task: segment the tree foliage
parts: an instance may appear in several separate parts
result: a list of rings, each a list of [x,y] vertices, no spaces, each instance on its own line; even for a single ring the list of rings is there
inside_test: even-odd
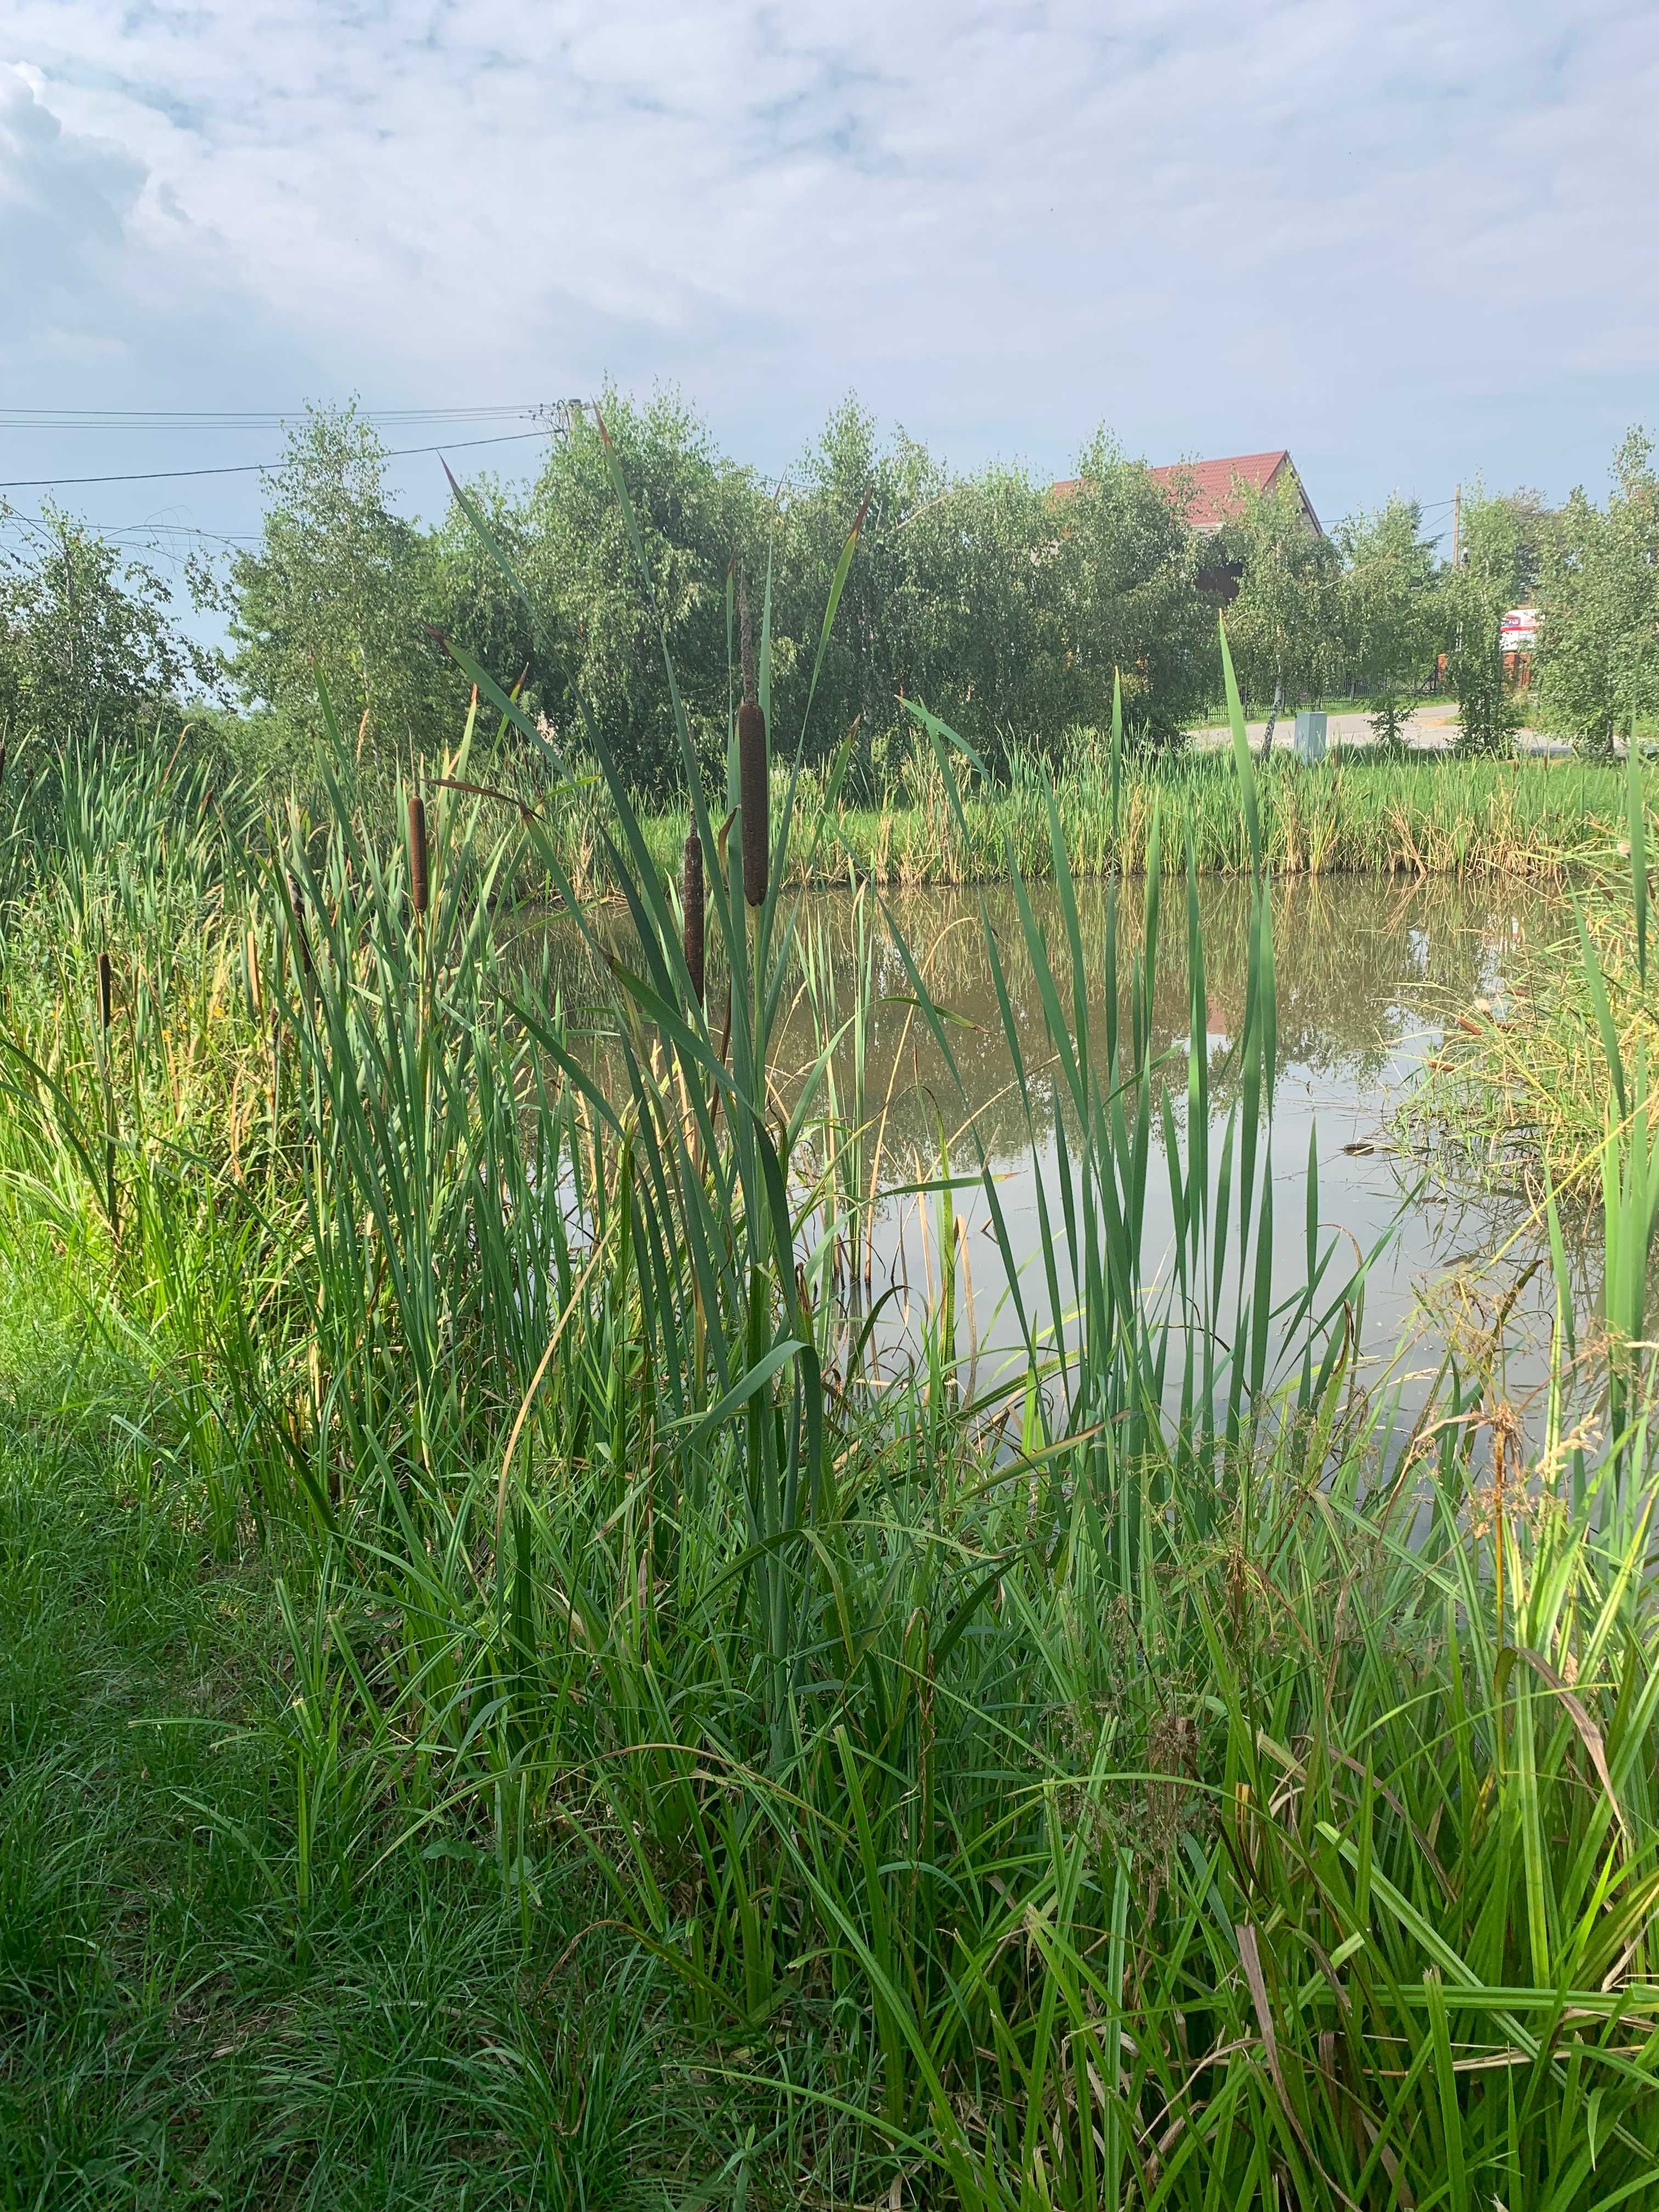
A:
[[[0,731],[46,731],[62,741],[89,736],[94,726],[106,740],[130,733],[135,723],[152,720],[187,688],[216,690],[222,678],[216,659],[185,635],[172,615],[172,593],[156,572],[48,502],[40,519],[26,517],[0,501],[0,523],[20,541],[0,550]]]
[[[732,562],[763,559],[765,502],[754,475],[720,457],[698,420],[675,394],[659,394],[642,407],[607,391],[596,410],[573,408],[514,525],[516,565],[557,648],[557,661],[545,666],[526,650],[536,703],[574,736],[581,727],[574,694],[580,695],[617,762],[640,790],[659,795],[678,787],[682,775],[662,647],[665,635],[697,750],[711,765],[724,756],[728,686],[725,578]],[[599,428],[601,418],[630,497],[652,583],[647,600],[612,489]],[[464,623],[459,631],[477,647],[483,641]]]
[[[325,689],[344,732],[370,753],[391,757],[454,731],[467,694],[452,664],[427,633],[425,622],[441,611],[440,544],[434,536],[393,514],[387,501],[385,446],[351,404],[340,409],[310,409],[289,434],[283,459],[264,480],[265,507],[260,544],[234,556],[219,591],[209,593],[229,617],[232,671],[246,700],[268,706],[290,732],[315,734],[320,726],[319,686]]]
[[[1523,708],[1506,670],[1500,639],[1504,612],[1529,599],[1537,581],[1541,533],[1541,507],[1537,495],[1522,490],[1506,496],[1488,495],[1478,481],[1463,501],[1461,558],[1445,579],[1444,611],[1448,680],[1458,703],[1462,746],[1468,750],[1492,751],[1507,744],[1523,720]]]
[[[848,402],[794,474],[799,489],[780,521],[787,611],[805,636],[864,488],[869,493],[859,550],[820,681],[821,742],[854,725],[872,739],[892,726],[900,696],[920,698],[968,736],[994,768],[1005,764],[1012,746],[1054,753],[1077,724],[1103,724],[1109,714],[1115,670],[1121,669],[1131,720],[1169,735],[1204,695],[1210,616],[1195,588],[1193,541],[1142,466],[1124,458],[1103,433],[1079,457],[1077,477],[1062,493],[1024,470],[1004,467],[953,476],[903,434],[881,448],[870,420]]]
[[[939,571],[938,551],[953,533],[945,513],[960,486],[920,443],[900,431],[884,444],[875,418],[849,397],[833,412],[821,436],[799,454],[780,492],[766,534],[773,566],[776,628],[789,642],[774,664],[777,726],[791,733],[802,727],[830,581],[850,529],[860,524],[859,544],[823,656],[807,733],[809,753],[826,753],[851,731],[865,781],[878,781],[878,757],[902,720],[901,696],[921,697],[943,714],[950,709],[939,680],[959,631],[960,575],[946,585]]]
[[[527,490],[480,477],[469,491],[537,610],[536,622],[457,505],[428,528],[395,513],[380,440],[355,407],[308,410],[266,481],[264,530],[204,591],[228,617],[234,682],[290,739],[309,741],[321,727],[320,685],[361,751],[391,760],[453,741],[468,687],[432,631],[453,636],[573,743],[592,720],[641,793],[665,799],[683,781],[663,648],[665,637],[698,757],[717,782],[732,706],[729,580],[743,570],[757,615],[770,580],[774,743],[818,762],[852,732],[856,775],[879,796],[902,763],[909,734],[902,702],[919,699],[952,722],[999,774],[1017,750],[1062,755],[1076,729],[1103,726],[1120,678],[1131,729],[1171,738],[1214,701],[1212,573],[1223,567],[1237,580],[1227,628],[1246,697],[1283,706],[1339,688],[1372,703],[1380,731],[1394,736],[1443,650],[1468,746],[1498,746],[1521,719],[1498,641],[1502,613],[1537,592],[1544,611],[1538,666],[1557,718],[1594,741],[1659,708],[1659,487],[1643,434],[1626,439],[1605,509],[1577,492],[1559,516],[1545,516],[1534,495],[1469,495],[1456,568],[1440,564],[1415,502],[1398,497],[1320,536],[1291,486],[1245,495],[1234,521],[1200,540],[1146,469],[1097,432],[1060,488],[1019,466],[954,471],[902,429],[887,437],[850,397],[778,482],[723,454],[695,411],[672,391],[637,403],[611,391],[551,425],[546,459]],[[67,725],[130,715],[215,678],[213,663],[179,635],[158,577],[52,510],[0,574],[0,714]],[[806,715],[829,584],[854,521],[860,542]],[[613,467],[626,483],[651,579],[645,592],[614,492]]]
[[[296,732],[317,728],[320,678],[343,726],[375,750],[442,744],[465,704],[464,686],[430,640],[428,623],[453,635],[572,741],[592,721],[636,789],[659,799],[678,788],[682,773],[663,650],[665,638],[696,751],[712,775],[723,758],[732,699],[727,577],[744,568],[757,615],[770,577],[775,737],[818,760],[852,730],[865,779],[880,787],[906,738],[902,699],[922,698],[1000,764],[1012,744],[1054,750],[1073,725],[1105,722],[1119,669],[1132,723],[1170,735],[1206,691],[1212,613],[1196,588],[1194,541],[1146,472],[1100,434],[1079,457],[1077,482],[1066,495],[1018,468],[955,474],[902,432],[884,441],[873,418],[848,398],[778,485],[720,454],[696,416],[672,392],[641,404],[607,390],[596,408],[571,408],[527,494],[486,482],[471,489],[539,616],[539,633],[458,509],[428,532],[391,512],[380,441],[354,409],[309,411],[270,478],[261,544],[234,559],[218,592],[235,641],[232,666],[246,696]],[[830,580],[855,520],[860,540],[806,715]],[[612,462],[627,487],[651,580],[645,592],[612,485]]]
[[[1121,670],[1127,714],[1151,734],[1168,738],[1206,697],[1213,683],[1214,609],[1198,589],[1199,545],[1156,482],[1102,430],[1078,458],[1076,489],[1067,501],[1060,580],[1064,613],[1063,665],[1074,693],[1069,720],[1105,722],[1115,672]]]
[[[1374,728],[1381,739],[1397,743],[1401,720],[1427,678],[1439,643],[1439,567],[1432,543],[1424,537],[1419,504],[1395,495],[1377,511],[1346,519],[1334,532],[1342,566],[1337,602],[1338,645],[1352,687],[1372,706]]]
[[[1320,693],[1340,673],[1340,553],[1332,540],[1310,528],[1296,485],[1287,478],[1272,493],[1246,489],[1237,517],[1221,535],[1221,549],[1240,570],[1237,593],[1227,613],[1228,637],[1242,688],[1248,696],[1282,704]]]
[[[1537,664],[1540,688],[1557,723],[1598,745],[1609,748],[1616,728],[1632,729],[1636,717],[1659,712],[1659,483],[1652,466],[1652,443],[1644,432],[1633,428],[1613,456],[1612,490],[1605,508],[1598,508],[1578,487],[1544,534],[1538,597],[1540,617]]]
[[[653,595],[641,593],[593,416],[574,411],[527,500],[501,527],[560,649],[559,667],[542,669],[527,652],[537,702],[556,720],[571,720],[577,690],[639,789],[661,795],[680,775],[661,647],[665,630],[696,745],[711,770],[723,756],[731,696],[726,578],[735,563],[748,571],[757,620],[766,580],[771,583],[774,729],[779,741],[819,760],[852,731],[864,775],[878,784],[903,733],[902,699],[922,698],[1000,763],[1012,744],[1053,749],[1069,726],[1109,716],[1114,668],[1121,668],[1132,718],[1169,732],[1204,695],[1211,617],[1194,586],[1194,544],[1145,470],[1099,435],[1081,456],[1076,489],[1057,501],[1047,481],[1011,468],[956,475],[902,431],[884,442],[873,418],[849,398],[778,485],[720,455],[697,417],[672,393],[641,406],[607,393],[600,407],[644,543]],[[860,544],[806,714],[830,581],[855,521]],[[448,597],[461,635],[470,635],[452,581]]]

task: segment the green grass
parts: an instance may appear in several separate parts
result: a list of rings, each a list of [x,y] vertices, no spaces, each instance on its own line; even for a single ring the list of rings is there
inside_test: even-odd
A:
[[[592,1897],[580,1865],[550,1861],[529,1930],[502,1891],[495,1854],[477,1827],[380,1840],[356,1866],[338,1862],[300,1905],[287,1647],[269,1550],[223,1553],[125,1430],[150,1394],[145,1376],[112,1358],[66,1312],[40,1316],[52,1255],[37,1249],[27,1307],[13,1275],[0,1425],[0,2202],[9,2206],[458,2206],[622,2203],[644,2143],[663,2173],[697,2137],[674,2113],[654,2036],[660,1980],[604,1932],[580,1940]],[[611,1979],[599,2003],[576,2002],[566,1949],[574,1941],[586,1977]]]
[[[485,797],[487,729],[422,768],[431,901],[341,747],[314,823],[137,760],[70,753],[14,805],[4,872],[0,1220],[9,1263],[6,1574],[15,1609],[4,1881],[13,1967],[0,2057],[18,2203],[912,2204],[1000,2212],[1427,2206],[1582,2212],[1659,2191],[1659,1701],[1645,1265],[1659,1195],[1644,1117],[1606,1139],[1603,1328],[1558,1267],[1559,1351],[1546,1403],[1513,1403],[1498,1337],[1449,1355],[1419,1419],[1360,1371],[1365,1270],[1310,1200],[1293,1222],[1275,1206],[1276,981],[1267,875],[1283,792],[1243,751],[1145,802],[1139,928],[1083,941],[1068,793],[1030,777],[995,817],[1018,925],[979,940],[1002,994],[1014,1123],[1048,1159],[1034,1278],[1020,1281],[990,1154],[955,1076],[952,1021],[872,887],[851,976],[828,968],[794,912],[795,854],[831,831],[812,794],[777,788],[767,896],[745,907],[737,849],[699,786],[714,988],[696,1003],[660,845],[605,759],[583,788],[480,669],[481,695],[530,750],[524,815]],[[1198,830],[1226,823],[1251,884],[1247,999],[1212,1127]],[[918,1176],[884,1157],[866,1048],[877,988],[905,996],[939,1053],[939,1149]],[[899,1195],[926,1219],[930,1269],[902,1342],[860,1261],[874,1210]],[[974,1340],[958,1199],[977,1191],[1011,1288],[1006,1365]],[[918,714],[936,835],[975,842],[951,735]],[[587,938],[605,989],[570,1000],[541,933],[550,884]],[[1160,939],[1177,933],[1197,1021],[1171,1054],[1153,1019]],[[777,1065],[785,1011],[805,993],[822,1048],[804,1079]],[[586,877],[627,900],[628,929],[592,908],[568,863],[580,833]],[[1024,896],[1041,826],[1058,921],[1041,927]],[[1041,1008],[1042,1052],[1021,1057],[1012,996]],[[1169,1185],[1170,1249],[1145,1228],[1153,1177]],[[1301,1287],[1275,1304],[1273,1251],[1291,1239]]]
[[[1552,1191],[1578,1213],[1600,1203],[1608,1130],[1628,1133],[1639,1127],[1646,1111],[1648,1070],[1659,1063],[1659,998],[1645,900],[1637,895],[1654,833],[1644,819],[1638,842],[1628,805],[1619,852],[1605,865],[1584,872],[1552,941],[1517,943],[1507,956],[1501,1000],[1488,1009],[1462,1011],[1431,1065],[1431,1079],[1409,1103],[1406,1120],[1415,1135],[1472,1160],[1483,1172],[1520,1190],[1539,1209]]]
[[[1624,830],[1623,770],[1599,763],[1533,759],[1473,760],[1431,756],[1389,762],[1347,756],[1311,770],[1279,756],[1259,767],[1263,860],[1273,874],[1514,875],[1555,884],[1609,860]],[[866,877],[884,888],[1006,880],[1012,859],[1029,881],[1052,878],[1054,865],[1043,772],[1018,762],[1011,790],[965,799],[958,818],[929,754],[921,755],[887,805],[822,805],[823,778],[805,775],[798,795],[799,832],[788,860],[788,882],[846,885]],[[1066,866],[1077,879],[1144,871],[1153,815],[1160,814],[1164,866],[1179,874],[1189,839],[1200,872],[1248,875],[1252,860],[1229,755],[1187,753],[1151,765],[1129,758],[1115,811],[1109,754],[1084,748],[1070,760],[1054,784]],[[596,830],[604,793],[556,805],[560,855],[572,882],[583,890],[612,889]],[[684,811],[645,818],[641,827],[653,867],[668,873],[689,823]]]

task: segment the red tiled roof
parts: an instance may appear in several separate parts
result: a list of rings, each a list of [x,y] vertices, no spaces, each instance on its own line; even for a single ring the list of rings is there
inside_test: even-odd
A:
[[[1288,470],[1301,493],[1304,507],[1315,531],[1322,528],[1297,477],[1287,448],[1268,452],[1149,468],[1148,474],[1169,492],[1172,504],[1184,501],[1183,517],[1190,527],[1200,532],[1215,530],[1234,517],[1240,508],[1240,486],[1258,491],[1269,490],[1283,470]],[[1077,479],[1055,483],[1053,493],[1062,495],[1074,489]]]
[[[1214,530],[1238,513],[1240,485],[1258,492],[1266,491],[1290,458],[1286,448],[1270,452],[1152,468],[1147,472],[1175,497],[1184,499],[1185,518],[1194,530]]]

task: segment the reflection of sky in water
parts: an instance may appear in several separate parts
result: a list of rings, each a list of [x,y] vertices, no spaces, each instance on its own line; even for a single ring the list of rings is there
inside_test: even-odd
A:
[[[1457,1011],[1480,999],[1500,1004],[1504,960],[1516,944],[1563,936],[1560,903],[1522,886],[1361,878],[1291,880],[1273,889],[1279,1056],[1272,1141],[1276,1209],[1274,1300],[1299,1290],[1305,1276],[1305,1210],[1310,1137],[1316,1154],[1322,1243],[1338,1233],[1350,1261],[1382,1244],[1365,1290],[1362,1374],[1373,1382],[1394,1367],[1413,1405],[1440,1359],[1445,1329],[1423,1300],[1444,1312],[1448,1280],[1462,1277],[1490,1310],[1547,1247],[1514,1200],[1436,1178],[1395,1148],[1392,1115]],[[963,1127],[970,1116],[992,1163],[1030,1313],[1050,1318],[1040,1266],[1038,1179],[1060,1224],[1052,1079],[1042,1010],[1012,892],[994,886],[984,901],[1001,953],[1040,1134],[1034,1159],[985,951],[977,892],[899,892],[888,902],[937,1003],[949,1012],[954,1078],[915,1007],[908,972],[872,910],[878,991],[867,1047],[866,1109],[886,1188],[933,1171],[939,1127],[951,1138],[954,1171],[973,1172],[978,1156]],[[1243,1020],[1249,899],[1247,884],[1211,877],[1199,884],[1215,1160],[1238,1077],[1227,1055]],[[1162,895],[1154,1027],[1169,1061],[1177,1122],[1184,1120],[1188,1007],[1185,882],[1169,881]],[[874,1285],[908,1285],[911,1319],[939,1281],[937,1245],[920,1218],[938,1202],[908,1196],[884,1205],[873,1231]],[[964,1190],[954,1200],[966,1224],[983,1385],[1017,1336],[982,1192]],[[1506,1331],[1508,1387],[1519,1395],[1542,1380],[1554,1300],[1547,1263],[1520,1294]],[[799,924],[835,981],[836,1024],[853,1011],[852,896],[828,892],[802,900]],[[1107,893],[1093,884],[1078,890],[1091,1046],[1103,1064],[1106,1026],[1102,977]],[[1174,1218],[1161,1144],[1154,1132],[1143,1246],[1150,1268],[1168,1270]],[[1053,890],[1036,886],[1031,900],[1069,1019],[1073,1003],[1066,933]],[[818,1049],[803,996],[787,1021],[775,1056],[783,1087]],[[1118,918],[1120,977],[1141,950],[1143,884],[1126,886]],[[836,1061],[844,1116],[850,1114],[850,1052]],[[1333,1294],[1349,1269],[1340,1252],[1325,1278]],[[896,1336],[905,1332],[903,1298],[889,1309]]]
[[[1310,1139],[1316,1153],[1322,1246],[1335,1232],[1343,1244],[1325,1279],[1334,1291],[1352,1260],[1382,1244],[1365,1291],[1363,1372],[1374,1381],[1394,1364],[1411,1405],[1438,1362],[1445,1332],[1420,1293],[1443,1312],[1446,1280],[1462,1276],[1490,1307],[1546,1247],[1517,1205],[1471,1186],[1450,1188],[1395,1151],[1390,1120],[1455,1010],[1500,991],[1504,955],[1519,939],[1559,934],[1559,908],[1522,889],[1342,878],[1279,886],[1275,894],[1274,945],[1280,1043],[1272,1139],[1276,1210],[1274,1299],[1289,1297],[1304,1283]],[[1063,1220],[1042,1015],[1011,900],[1002,892],[988,900],[1045,1134],[1033,1161],[1018,1104],[972,894],[902,896],[894,911],[939,1002],[975,1026],[951,1030],[959,1073],[997,1173],[1000,1201],[1021,1270],[1028,1311],[1049,1318],[1040,1265],[1039,1176],[1055,1224]],[[886,1137],[890,1154],[930,1151],[937,1112],[948,1129],[963,1116],[957,1094],[938,1051],[908,1008],[879,1007],[870,1048],[872,1103],[889,1097]],[[1215,1154],[1237,1086],[1225,1055],[1243,1018],[1249,889],[1222,879],[1200,884]],[[1178,1121],[1183,1121],[1188,1002],[1184,886],[1163,899],[1155,1026],[1170,1060]],[[956,1201],[967,1224],[984,1379],[1016,1335],[982,1193],[966,1191]],[[902,1280],[919,1301],[938,1280],[937,1252],[913,1199],[888,1206],[874,1235],[876,1281]],[[1522,1393],[1542,1379],[1554,1298],[1547,1266],[1520,1295],[1507,1331],[1509,1388]],[[1173,1249],[1173,1209],[1157,1141],[1149,1173],[1144,1249],[1150,1267],[1166,1273]],[[1098,966],[1105,901],[1099,892],[1080,899],[1092,1041],[1103,1057],[1104,1028]],[[1033,897],[1068,1015],[1071,1006],[1064,932],[1051,893]],[[1120,972],[1139,948],[1140,885],[1131,885],[1120,919]],[[844,939],[848,902],[818,899],[806,908],[807,925]],[[810,1057],[805,1024],[789,1036],[782,1059]],[[952,1164],[963,1173],[975,1164],[971,1143],[958,1138]],[[896,997],[908,995],[905,981],[882,978]]]

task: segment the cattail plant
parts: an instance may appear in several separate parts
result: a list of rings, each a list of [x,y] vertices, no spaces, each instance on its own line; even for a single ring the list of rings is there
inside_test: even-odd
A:
[[[307,980],[314,980],[315,969],[305,925],[305,900],[303,890],[296,872],[291,869],[287,873],[289,909],[303,972]]]
[[[744,693],[738,713],[738,792],[742,819],[741,834],[744,896],[750,907],[758,907],[766,900],[769,867],[769,787],[767,732],[764,713],[758,702],[746,581],[738,572],[739,631]]]
[[[101,1029],[107,1046],[107,1035],[112,1021],[112,967],[107,950],[100,951],[98,964],[98,983],[100,1012]]]
[[[416,917],[424,917],[428,908],[428,880],[427,832],[423,802],[417,793],[410,795],[408,804],[408,854],[411,905]]]
[[[696,1001],[701,1006],[705,1001],[705,891],[703,852],[700,835],[694,826],[684,841],[682,866],[682,899],[684,955]]]

